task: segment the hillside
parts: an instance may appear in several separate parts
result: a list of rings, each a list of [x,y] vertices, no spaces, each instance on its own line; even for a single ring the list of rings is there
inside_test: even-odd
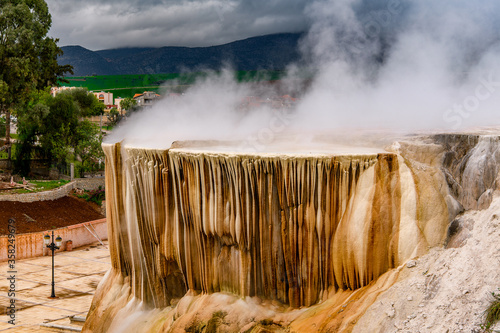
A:
[[[112,64],[104,58],[95,52],[84,48],[80,46],[66,46],[62,48],[64,55],[58,58],[59,65],[64,65],[69,64],[73,66],[74,70],[74,75],[77,76],[81,73],[87,73],[84,75],[91,75],[98,72],[101,75],[112,75],[117,73]]]
[[[236,70],[257,70],[261,69],[276,70],[284,69],[287,65],[300,59],[297,46],[302,34],[298,33],[283,33],[249,38],[218,46],[202,47],[125,48],[106,50],[92,51],[79,46],[66,46],[62,47],[64,54],[58,59],[61,65],[71,64],[74,68],[74,76],[109,75],[142,74],[176,73],[188,70],[219,69],[225,65],[230,65]]]

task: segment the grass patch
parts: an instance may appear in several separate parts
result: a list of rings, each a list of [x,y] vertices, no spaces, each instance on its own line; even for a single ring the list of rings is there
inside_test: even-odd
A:
[[[500,293],[498,293],[492,292],[492,295],[493,299],[484,314],[485,318],[484,325],[483,323],[482,327],[486,332],[492,332],[491,327],[500,320]]]
[[[35,189],[32,191],[24,189],[19,189],[7,191],[4,191],[0,192],[2,194],[17,194],[30,193],[34,193],[52,190],[53,189],[58,188],[70,182],[66,180],[56,180],[44,181],[32,180],[34,181],[29,181],[29,183],[35,185]],[[23,182],[19,182],[20,185]]]
[[[51,190],[57,188],[66,184],[70,182],[67,180],[61,180],[63,179],[59,180],[39,181],[38,180],[28,181],[31,183],[36,185],[37,187],[38,188],[46,190]]]

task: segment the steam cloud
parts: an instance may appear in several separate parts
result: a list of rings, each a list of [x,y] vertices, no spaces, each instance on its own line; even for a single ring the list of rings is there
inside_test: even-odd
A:
[[[134,115],[107,140],[113,142],[120,141],[153,147],[168,147],[174,140],[238,140],[269,143],[276,136],[288,133],[330,133],[342,129],[360,130],[377,129],[408,131],[433,129],[447,131],[499,124],[500,88],[500,2],[493,0],[470,1],[460,0],[389,0],[385,1],[333,0],[319,0],[311,3],[304,11],[310,21],[310,29],[300,46],[307,68],[315,73],[314,79],[291,115],[284,110],[282,114],[263,108],[244,113],[235,109],[244,97],[260,93],[250,84],[236,84],[230,71],[226,70],[199,81],[180,99],[165,99],[154,107]],[[291,66],[284,84],[293,85],[298,66]]]

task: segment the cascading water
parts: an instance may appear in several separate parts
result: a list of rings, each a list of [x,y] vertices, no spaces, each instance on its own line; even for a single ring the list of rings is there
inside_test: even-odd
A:
[[[333,150],[316,153],[235,153],[223,147],[202,147],[177,145],[167,150],[124,147],[119,144],[105,144],[107,204],[110,249],[114,267],[101,284],[94,300],[85,329],[94,332],[104,332],[120,326],[116,323],[133,312],[130,304],[141,304],[140,311],[151,310],[147,326],[130,326],[143,331],[174,331],[182,328],[182,316],[194,318],[204,310],[193,310],[193,305],[206,295],[225,294],[237,298],[257,297],[264,302],[271,301],[291,316],[283,321],[292,326],[314,315],[293,309],[304,307],[324,307],[326,303],[333,309],[357,292],[358,300],[375,292],[369,289],[378,283],[379,292],[385,289],[379,286],[394,278],[377,279],[383,274],[432,247],[443,243],[448,222],[448,206],[436,177],[414,171],[410,163],[398,154],[385,152],[339,153]],[[352,316],[360,316],[365,306],[359,306],[351,311]],[[251,317],[242,321],[230,330],[251,324]],[[180,305],[191,303],[187,310]],[[311,331],[321,330],[309,327]]]

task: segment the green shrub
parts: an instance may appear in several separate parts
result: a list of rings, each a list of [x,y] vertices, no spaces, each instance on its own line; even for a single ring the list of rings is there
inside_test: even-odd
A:
[[[76,196],[85,200],[88,202],[93,202],[100,206],[102,205],[102,201],[105,200],[105,190],[100,187],[96,190],[92,190],[92,191],[85,190],[83,194],[77,195]]]
[[[491,332],[491,328],[496,322],[500,321],[500,293],[498,293],[492,292],[493,299],[492,299],[491,303],[484,313],[485,319],[485,321],[482,327],[487,332]]]

